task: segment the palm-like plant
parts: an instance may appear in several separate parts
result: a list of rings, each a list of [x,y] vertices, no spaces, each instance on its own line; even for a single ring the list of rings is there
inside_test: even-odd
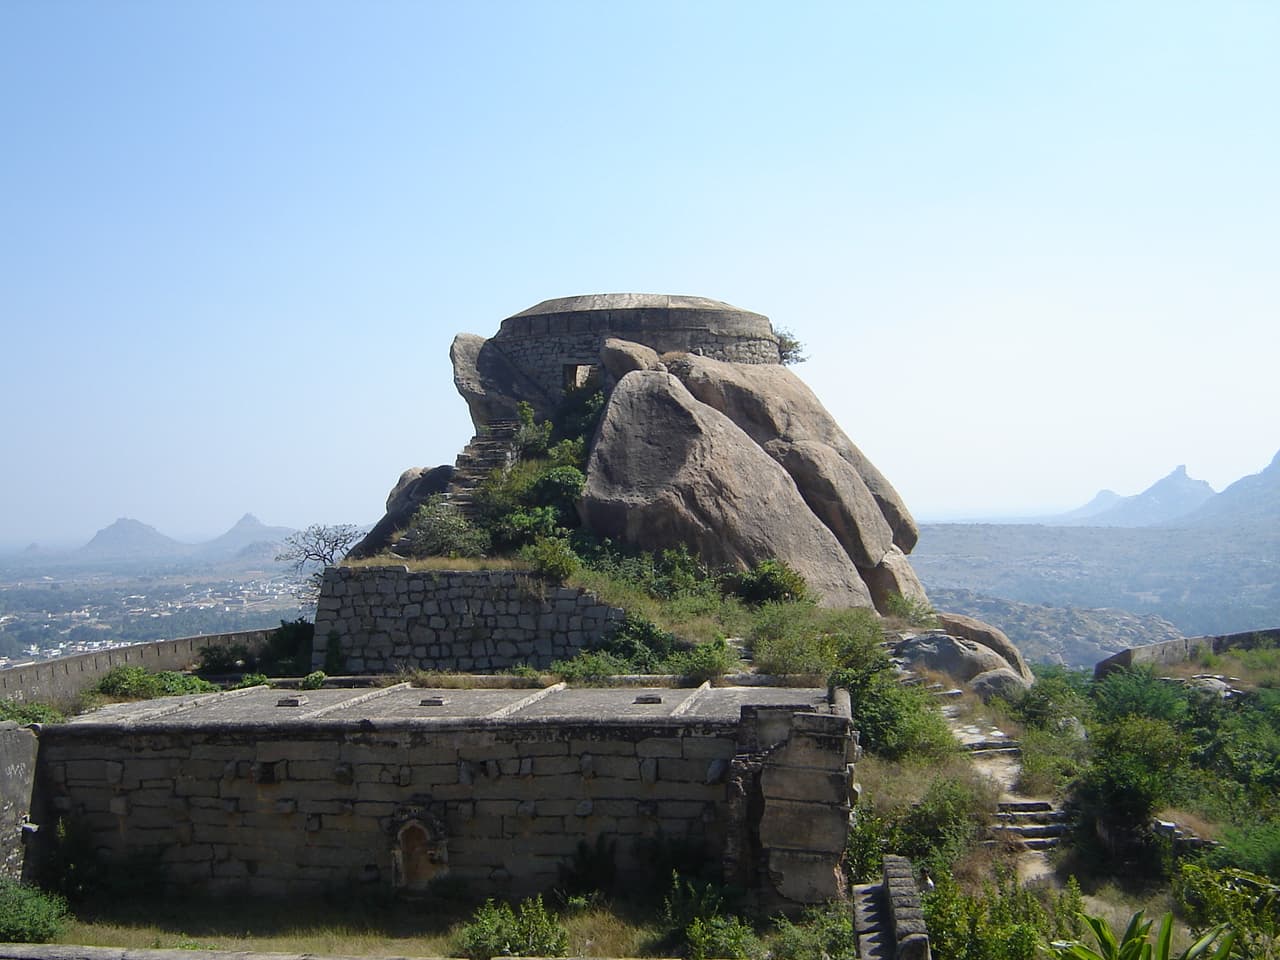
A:
[[[1227,960],[1237,935],[1223,923],[1207,931],[1197,940],[1179,954],[1172,954],[1172,938],[1173,918],[1171,913],[1166,913],[1162,919],[1153,944],[1148,938],[1154,921],[1144,919],[1143,911],[1133,914],[1123,934],[1118,937],[1104,918],[1082,915],[1082,918],[1091,930],[1097,942],[1097,949],[1076,941],[1052,943],[1051,948],[1059,960],[1202,960]]]

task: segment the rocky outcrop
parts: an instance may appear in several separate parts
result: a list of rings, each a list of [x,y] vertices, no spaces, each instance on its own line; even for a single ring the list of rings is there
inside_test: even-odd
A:
[[[997,697],[1007,700],[1012,700],[1027,689],[1029,683],[1011,668],[1005,667],[984,672],[972,678],[968,684],[969,688],[985,702]]]
[[[696,398],[725,414],[780,462],[784,460],[806,466],[795,474],[798,486],[820,469],[809,462],[816,445],[829,448],[842,460],[847,484],[868,490],[891,533],[891,541],[908,554],[918,540],[918,528],[896,490],[852,442],[806,385],[784,366],[728,363],[694,355],[664,357],[668,367]],[[849,546],[851,555],[864,552],[879,562],[887,548],[880,549],[883,535],[877,523],[858,530],[862,542]],[[843,508],[851,516],[866,516],[866,508],[852,501]],[[831,476],[831,461],[820,458]]]
[[[895,644],[893,655],[912,667],[945,674],[959,682],[966,682],[986,672],[1010,668],[1010,663],[995,651],[976,642],[939,632],[933,632],[907,638]]]
[[[638,370],[666,370],[665,366],[660,362],[658,352],[644,345],[616,338],[607,338],[601,347],[600,356],[601,363],[608,375],[607,384],[611,386],[628,373]]]
[[[475,430],[480,434],[491,420],[518,419],[518,405],[521,400],[529,402],[541,417],[551,416],[559,399],[550,396],[506,357],[501,348],[491,340],[471,334],[459,334],[454,339],[450,351],[455,387],[467,403]]]
[[[929,607],[929,598],[904,553],[894,544],[875,568],[860,571],[870,591],[877,609],[883,613],[891,610],[891,597],[897,595],[910,604],[924,608]]]
[[[685,543],[707,562],[745,568],[770,557],[781,559],[798,571],[825,605],[871,606],[871,597],[844,548],[807,506],[787,472],[727,416],[696,400],[677,378],[659,371],[634,371],[622,377],[608,400],[590,458],[581,508],[583,522],[596,533],[644,549],[656,550]]]
[[[455,468],[449,464],[433,468],[416,467],[404,471],[387,497],[385,515],[347,555],[349,559],[359,559],[374,556],[389,547],[395,535],[407,528],[418,508],[433,495],[442,493],[447,489]]]
[[[940,628],[947,633],[981,645],[996,652],[1006,661],[1007,665],[1027,683],[1034,682],[1034,675],[1027,665],[1019,650],[1001,630],[975,618],[953,613],[939,613],[938,618]]]

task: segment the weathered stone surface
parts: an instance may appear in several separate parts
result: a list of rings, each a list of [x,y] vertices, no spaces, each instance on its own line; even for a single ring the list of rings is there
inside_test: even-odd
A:
[[[491,420],[514,419],[518,416],[518,404],[521,399],[530,402],[541,416],[547,416],[554,410],[557,400],[518,368],[494,342],[472,334],[460,334],[455,337],[450,350],[456,388],[467,403],[475,429],[479,433]]]
[[[948,633],[980,644],[993,650],[1006,660],[1008,665],[1028,684],[1034,682],[1034,675],[1025,662],[1019,650],[1001,630],[975,618],[953,613],[938,613],[940,627]]]
[[[630,372],[638,370],[665,370],[664,365],[660,361],[656,351],[648,346],[612,337],[606,339],[601,347],[600,361],[614,383]]]
[[[396,533],[407,528],[415,512],[430,496],[445,492],[455,469],[449,464],[432,468],[411,468],[403,472],[388,496],[385,515],[347,555],[352,559],[373,556],[385,549],[390,545]]]
[[[905,639],[894,647],[894,654],[916,667],[947,674],[958,681],[967,681],[982,673],[1009,667],[1008,662],[993,650],[978,643],[939,632],[935,632]]]
[[[589,463],[581,510],[585,524],[597,533],[643,549],[660,549],[685,542],[708,563],[747,567],[770,557],[780,558],[799,572],[824,604],[871,607],[871,597],[848,555],[832,533],[810,511],[787,472],[725,415],[697,401],[675,376],[655,371],[635,371],[623,377],[609,398]]]
[[[777,439],[764,444],[764,449],[787,470],[811,510],[837,538],[866,579],[866,570],[875,568],[894,545],[892,531],[867,485],[849,463],[832,446],[813,440],[789,441]]]
[[[897,546],[893,545],[874,568],[861,571],[877,608],[882,614],[888,612],[889,596],[896,594],[911,602],[928,606],[929,602],[923,587],[906,557]]]
[[[1029,687],[1028,682],[1017,674],[1012,668],[1003,667],[981,673],[969,680],[968,686],[985,701],[998,697],[1008,700],[1012,700]]]
[[[918,540],[918,529],[905,505],[890,483],[852,442],[805,384],[787,368],[779,365],[747,365],[721,362],[705,357],[685,355],[677,358],[666,358],[670,370],[684,382],[694,396],[725,414],[762,446],[776,440],[792,443],[814,441],[831,447],[850,465],[873,495],[885,520],[893,531],[893,541],[908,554]]]

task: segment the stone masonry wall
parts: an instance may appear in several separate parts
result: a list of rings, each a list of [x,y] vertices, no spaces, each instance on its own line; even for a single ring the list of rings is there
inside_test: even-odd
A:
[[[1202,652],[1221,653],[1232,648],[1249,648],[1263,642],[1280,640],[1280,629],[1270,629],[1226,635],[1183,638],[1131,648],[1121,651],[1097,663],[1094,669],[1095,677],[1100,678],[1112,671],[1142,664],[1154,664],[1165,665],[1187,662]]]
[[[73,699],[117,665],[140,666],[153,671],[186,669],[199,659],[199,651],[206,646],[220,647],[241,644],[253,649],[263,646],[272,630],[252,630],[225,634],[207,635],[136,644],[97,652],[70,656],[0,670],[0,698],[21,701],[58,702]]]
[[[32,801],[32,795],[37,766],[37,741],[33,731],[11,722],[0,723],[0,875],[13,880],[23,879],[25,853],[23,832]]]
[[[322,667],[331,635],[336,637],[348,674],[391,672],[399,668],[495,672],[522,664],[544,669],[554,660],[569,658],[622,622],[626,611],[601,603],[593,594],[577,589],[548,586],[535,576],[510,571],[412,572],[403,566],[326,569],[316,612],[314,666]]]
[[[569,365],[598,365],[601,347],[606,338],[615,337],[647,345],[661,353],[673,351],[700,352],[715,359],[745,363],[780,363],[777,339],[767,331],[720,331],[701,326],[695,321],[687,324],[673,323],[664,315],[647,319],[642,311],[602,312],[507,318],[491,343],[498,347],[516,369],[529,376],[551,397],[559,396],[564,386],[564,366]]]
[[[158,723],[61,725],[42,729],[40,761],[48,824],[63,816],[87,828],[108,863],[157,858],[167,883],[199,894],[302,895],[328,890],[399,885],[445,870],[477,892],[518,896],[555,886],[560,868],[601,835],[615,842],[619,874],[637,870],[645,837],[702,844],[712,863],[721,857],[729,819],[724,778],[736,749],[735,724],[703,721],[640,725],[603,721],[577,725],[488,722],[441,725],[282,721],[274,724],[210,724],[178,730]],[[405,830],[414,826],[431,843],[405,843]]]

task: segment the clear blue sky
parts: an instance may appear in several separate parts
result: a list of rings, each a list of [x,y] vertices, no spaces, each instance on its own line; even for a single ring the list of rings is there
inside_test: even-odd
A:
[[[1180,463],[1217,488],[1264,467],[1280,445],[1275,379],[1280,307],[1280,5],[1269,3],[547,3],[91,2],[0,2],[0,308],[3,325],[0,543],[83,539],[123,515],[183,538],[218,533],[250,510],[269,523],[371,522],[403,468],[451,462],[471,430],[446,357],[455,332],[494,333],[501,319],[544,299],[587,292],[640,291],[706,295],[767,314],[807,343],[812,359],[797,369],[922,519],[1075,507],[1104,486],[1134,494]]]

